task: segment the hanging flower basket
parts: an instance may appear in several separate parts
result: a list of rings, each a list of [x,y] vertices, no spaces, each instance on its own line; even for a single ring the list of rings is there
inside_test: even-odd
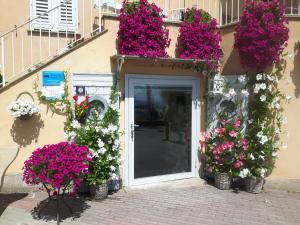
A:
[[[108,194],[108,184],[106,183],[102,183],[104,184],[96,185],[92,185],[90,186],[90,190],[91,198],[95,200],[102,200],[106,198],[107,198]]]
[[[15,101],[11,102],[12,103],[8,106],[8,110],[11,116],[15,119],[26,120],[30,119],[33,115],[39,112],[39,108],[38,107],[35,103],[33,98],[31,94],[26,92],[22,92],[24,93],[19,94]],[[33,100],[21,100],[20,97],[25,94],[30,96],[29,97]]]
[[[250,193],[254,193],[256,194],[261,193],[264,183],[264,178],[258,177],[247,177],[245,180],[245,190]]]
[[[215,187],[216,187],[221,190],[229,190],[231,187],[232,182],[232,178],[226,173],[222,173],[216,172],[215,175]]]

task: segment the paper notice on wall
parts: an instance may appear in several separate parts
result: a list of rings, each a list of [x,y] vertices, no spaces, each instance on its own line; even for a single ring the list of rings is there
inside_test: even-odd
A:
[[[42,75],[43,77],[43,81],[42,94],[48,99],[54,100],[61,99],[63,99],[62,98],[64,94],[64,72],[62,71],[43,71]]]

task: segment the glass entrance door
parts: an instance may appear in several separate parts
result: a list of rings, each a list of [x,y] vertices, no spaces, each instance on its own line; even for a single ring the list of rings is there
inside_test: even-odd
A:
[[[173,79],[148,79],[136,78],[129,80],[129,127],[130,132],[129,143],[129,179],[131,184],[142,184],[195,176],[195,133],[196,124],[193,123],[197,107],[196,100],[196,96],[197,80],[186,80],[188,81]]]

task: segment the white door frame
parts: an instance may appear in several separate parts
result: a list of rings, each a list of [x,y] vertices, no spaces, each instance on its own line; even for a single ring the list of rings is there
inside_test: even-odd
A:
[[[199,176],[198,171],[200,167],[200,163],[198,159],[198,135],[200,131],[200,105],[199,101],[200,85],[200,81],[199,77],[193,76],[173,76],[151,75],[127,74],[125,76],[125,118],[124,122],[125,132],[125,142],[124,165],[124,186],[130,186],[153,183],[170,180],[180,179]],[[155,85],[185,86],[192,87],[192,96],[193,102],[192,107],[192,122],[191,145],[192,149],[191,154],[192,159],[191,164],[191,172],[158,176],[143,178],[134,179],[134,164],[131,159],[133,159],[134,149],[134,140],[131,140],[131,125],[134,121],[133,113],[131,113],[132,108],[133,110],[134,102],[133,104],[134,99],[132,98],[135,84],[145,84],[145,81]]]

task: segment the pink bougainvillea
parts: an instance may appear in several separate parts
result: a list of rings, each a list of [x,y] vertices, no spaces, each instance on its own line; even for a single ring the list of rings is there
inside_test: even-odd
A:
[[[131,55],[154,58],[157,57],[167,57],[166,48],[170,45],[169,33],[163,23],[163,17],[162,10],[153,3],[151,4],[146,0],[141,0],[138,2],[131,2],[123,1],[123,6],[120,13],[119,19],[120,21],[118,35],[119,42],[118,49],[120,54]]]
[[[36,149],[32,154],[28,160],[26,160],[24,165],[23,180],[28,184],[42,184],[44,188],[46,188],[50,196],[50,192],[54,193],[58,193],[73,189],[73,192],[77,190],[84,175],[88,173],[89,161],[93,160],[92,159],[92,154],[86,146],[79,146],[74,143],[64,142],[57,143],[59,144],[46,145],[41,148]]]
[[[178,46],[177,50],[180,58],[193,59],[197,59],[204,60],[211,64],[211,60],[217,61],[220,59],[221,55],[220,43],[221,39],[218,26],[216,19],[212,19],[210,15],[205,11],[192,8],[193,9],[188,9],[184,16],[184,20],[180,27],[178,41]]]
[[[238,50],[242,66],[255,69],[262,70],[271,65],[275,62],[279,61],[279,58],[284,48],[287,44],[288,38],[289,38],[287,24],[288,22],[284,15],[284,7],[280,5],[278,0],[268,1],[266,2],[262,1],[246,0],[245,9],[236,28],[235,39],[235,46]]]

